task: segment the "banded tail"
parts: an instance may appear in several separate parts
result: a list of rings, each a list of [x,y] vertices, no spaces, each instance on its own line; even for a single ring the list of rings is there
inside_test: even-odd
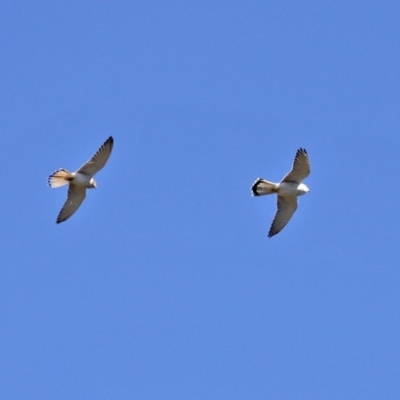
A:
[[[55,188],[60,187],[69,183],[73,178],[73,174],[68,171],[64,169],[59,169],[49,176],[48,180],[48,184],[51,188]]]
[[[261,178],[258,178],[251,188],[253,196],[257,196],[266,195],[279,192],[278,191],[278,184],[265,180]]]

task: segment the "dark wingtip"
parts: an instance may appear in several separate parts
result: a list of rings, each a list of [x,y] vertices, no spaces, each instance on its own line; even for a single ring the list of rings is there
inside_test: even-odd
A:
[[[268,238],[272,238],[274,236],[278,233],[279,233],[279,231],[277,232],[272,232],[272,225],[271,227],[268,234]]]
[[[307,154],[307,152],[305,148],[299,148],[297,151],[297,153],[303,153]]]
[[[254,196],[260,196],[258,192],[257,194],[257,187],[259,183],[263,180],[262,178],[258,178],[254,183],[251,188],[252,194]]]

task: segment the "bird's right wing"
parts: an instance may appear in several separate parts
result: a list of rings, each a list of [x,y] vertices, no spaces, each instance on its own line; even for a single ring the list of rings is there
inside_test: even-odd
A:
[[[91,177],[96,174],[99,170],[103,168],[107,161],[110,156],[113,146],[114,141],[111,135],[103,144],[98,150],[93,157],[80,168],[76,172],[81,173],[87,175]]]
[[[68,196],[57,218],[56,223],[58,224],[66,220],[72,216],[81,205],[86,196],[86,188],[81,186],[76,185],[71,183],[68,190]]]
[[[310,165],[308,155],[305,149],[301,148],[297,150],[295,158],[292,169],[282,180],[282,182],[294,182],[299,183],[307,177],[310,173]]]
[[[296,210],[298,205],[297,200],[297,196],[293,195],[293,196],[278,196],[277,207],[278,207],[277,211],[269,231],[268,236],[270,238],[280,232],[286,225],[289,221]]]

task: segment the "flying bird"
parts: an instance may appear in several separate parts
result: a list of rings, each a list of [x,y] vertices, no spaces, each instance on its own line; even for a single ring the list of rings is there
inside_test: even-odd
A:
[[[253,196],[259,196],[277,193],[277,211],[269,231],[268,237],[272,237],[281,231],[289,221],[296,210],[298,205],[297,197],[306,194],[311,190],[302,182],[310,173],[310,165],[308,155],[305,149],[301,148],[297,150],[292,169],[288,174],[286,174],[280,183],[274,183],[260,178],[253,184],[251,188]]]
[[[96,182],[93,177],[97,172],[103,168],[110,156],[113,146],[114,141],[111,135],[103,144],[89,161],[87,162],[75,172],[70,172],[64,169],[59,169],[49,176],[48,181],[48,185],[52,188],[57,188],[69,184],[68,195],[66,200],[57,218],[56,223],[58,224],[66,220],[72,216],[81,205],[86,196],[86,189],[96,188],[97,186]]]

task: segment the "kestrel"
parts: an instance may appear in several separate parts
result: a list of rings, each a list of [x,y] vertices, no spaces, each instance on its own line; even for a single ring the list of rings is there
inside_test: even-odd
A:
[[[269,231],[268,237],[272,237],[281,231],[286,225],[298,207],[297,197],[308,193],[310,190],[305,184],[301,183],[310,173],[310,165],[307,152],[301,148],[297,150],[292,169],[282,180],[280,183],[274,183],[260,178],[256,180],[251,189],[253,196],[258,196],[276,193],[278,198],[277,201],[277,211]]]
[[[86,189],[97,188],[97,184],[93,177],[97,172],[103,168],[110,156],[113,146],[113,138],[111,135],[102,145],[91,159],[75,172],[70,172],[64,169],[59,169],[49,176],[48,183],[50,187],[55,188],[60,187],[69,183],[68,196],[57,218],[56,223],[58,224],[66,220],[72,216],[81,205],[86,196]]]

